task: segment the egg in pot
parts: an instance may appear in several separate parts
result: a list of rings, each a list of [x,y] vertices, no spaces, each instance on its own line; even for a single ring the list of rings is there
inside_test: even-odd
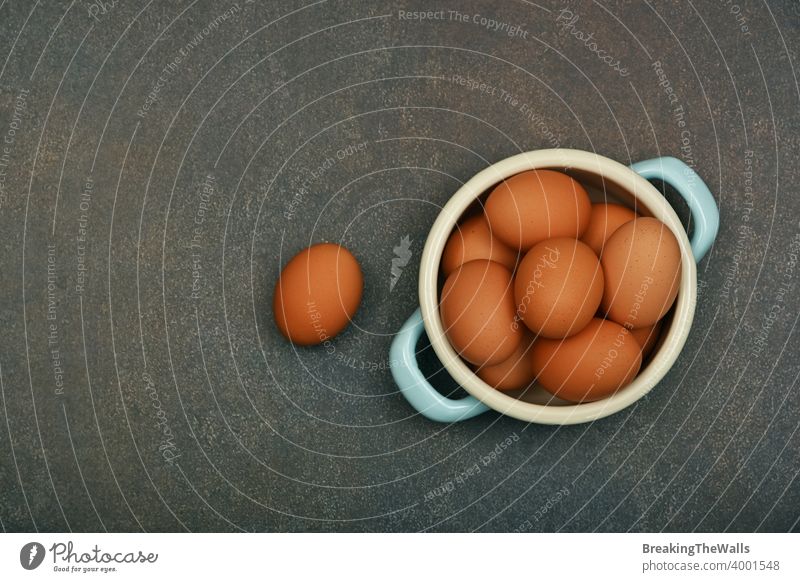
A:
[[[632,329],[631,332],[634,337],[641,348],[643,357],[647,357],[655,347],[658,340],[663,322],[663,320],[659,320],[655,325]]]
[[[522,327],[516,319],[511,271],[499,263],[483,259],[479,259],[464,264],[447,278],[441,293],[440,314],[447,338],[462,358],[473,364],[490,366],[499,364],[511,356],[522,340]]]
[[[511,270],[515,268],[517,261],[518,253],[499,240],[491,231],[485,216],[478,215],[467,219],[453,231],[445,246],[442,256],[441,263],[443,273],[446,277],[463,264],[472,260],[483,259],[491,260],[499,263]]]
[[[601,304],[607,318],[629,328],[647,327],[653,325],[669,311],[678,293],[681,274],[681,255],[679,243],[670,229],[663,223],[655,218],[641,217],[627,223],[618,228],[606,242],[601,260],[605,279],[605,288]]]
[[[501,363],[491,366],[481,366],[475,372],[483,381],[499,390],[513,390],[527,387],[534,379],[534,375],[530,360],[530,352],[534,339],[533,335],[525,331],[522,340],[512,355]]]
[[[617,229],[624,224],[636,218],[637,214],[632,210],[622,205],[610,203],[598,203],[592,205],[591,215],[588,227],[580,239],[589,246],[599,258],[602,254],[603,248],[606,242]]]
[[[594,318],[579,333],[562,340],[537,338],[531,351],[532,368],[538,383],[546,390],[557,397],[576,403],[594,401],[607,397],[632,381],[638,373],[642,362],[641,348],[629,330],[611,321]]]
[[[486,216],[493,232],[499,239],[512,248],[526,251],[545,239],[560,237],[579,237],[588,229],[591,213],[591,204],[588,194],[581,184],[566,174],[551,170],[531,170],[514,175],[496,186],[487,199],[485,207]]]
[[[587,245],[573,238],[564,237],[545,240],[534,246],[521,261],[516,274],[514,286],[517,312],[530,330],[544,338],[564,338],[581,330],[593,317],[601,301],[604,285],[604,276],[598,259]]]

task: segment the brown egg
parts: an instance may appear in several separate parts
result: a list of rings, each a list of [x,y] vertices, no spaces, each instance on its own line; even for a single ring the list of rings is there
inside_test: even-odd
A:
[[[639,372],[642,356],[640,347],[628,330],[613,322],[595,318],[579,333],[563,340],[537,338],[531,351],[532,366],[538,383],[550,393],[571,402],[587,402],[604,398],[631,382]]]
[[[629,222],[618,228],[606,243],[601,261],[605,278],[605,288],[601,305],[608,318],[629,328],[647,327],[654,324],[665,315],[672,305],[678,292],[680,281],[681,257],[679,244],[675,236],[667,226],[655,218],[642,217]]]
[[[631,333],[641,347],[643,358],[647,357],[652,351],[659,337],[662,325],[662,320],[659,320],[655,325],[646,327],[632,329]]]
[[[591,204],[586,190],[575,180],[564,173],[550,170],[531,170],[510,177],[496,187],[488,197],[485,208],[488,221],[495,236],[511,247],[525,251],[545,239],[566,236],[577,238],[583,234],[588,226],[591,214]]]
[[[476,373],[483,381],[499,390],[511,390],[523,388],[531,383],[534,377],[530,359],[530,351],[534,337],[526,331],[515,352],[501,363],[491,366],[483,366],[477,369]]]
[[[363,279],[360,267],[354,256],[345,248],[336,244],[322,243],[306,248],[293,257],[284,268],[276,284],[273,303],[273,312],[277,327],[286,338],[299,345],[312,345],[321,343],[335,336],[345,328],[358,309],[362,297]]]
[[[445,246],[441,261],[443,273],[447,276],[463,264],[472,260],[481,259],[488,259],[499,263],[513,271],[516,265],[518,253],[507,246],[494,236],[490,230],[488,223],[482,214],[468,219],[461,224],[454,230]]]
[[[587,245],[573,238],[555,238],[543,241],[533,247],[520,262],[515,278],[515,297],[517,312],[529,329],[543,337],[557,339],[577,333],[593,318],[602,298],[604,283],[603,272],[596,256]]]
[[[591,215],[589,225],[581,239],[585,243],[593,250],[598,257],[601,256],[604,245],[610,236],[622,225],[636,218],[636,213],[632,210],[624,206],[617,204],[609,204],[601,203],[592,205]]]
[[[442,291],[440,306],[441,319],[450,343],[463,359],[477,365],[493,365],[501,363],[512,355],[522,339],[522,328],[516,320],[510,270],[496,262],[481,259],[465,263],[448,277]]]

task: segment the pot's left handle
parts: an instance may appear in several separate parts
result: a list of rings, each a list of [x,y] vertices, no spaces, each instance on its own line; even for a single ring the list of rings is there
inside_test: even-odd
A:
[[[406,322],[393,340],[390,351],[391,371],[397,385],[412,407],[428,419],[439,422],[454,422],[471,418],[488,410],[488,407],[472,396],[459,399],[449,399],[442,395],[430,384],[418,365],[416,358],[416,346],[425,326],[419,307]]]

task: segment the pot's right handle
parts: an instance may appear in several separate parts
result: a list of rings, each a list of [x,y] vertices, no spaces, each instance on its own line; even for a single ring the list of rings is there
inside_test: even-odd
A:
[[[658,179],[670,184],[684,198],[691,212],[694,228],[691,245],[696,262],[700,261],[709,250],[718,232],[719,226],[719,212],[715,201],[709,189],[693,169],[680,160],[673,157],[662,157],[634,163],[630,168],[646,179]]]

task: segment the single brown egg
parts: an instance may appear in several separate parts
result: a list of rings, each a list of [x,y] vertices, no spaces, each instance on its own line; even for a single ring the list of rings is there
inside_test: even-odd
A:
[[[632,329],[631,332],[642,350],[643,358],[647,357],[653,350],[659,337],[663,321],[664,320],[659,320],[655,325],[646,327]]]
[[[472,260],[481,259],[488,259],[499,263],[513,271],[516,265],[518,254],[492,234],[485,216],[479,215],[468,219],[454,229],[444,248],[441,263],[443,272],[446,277],[463,264]]]
[[[530,352],[534,338],[532,334],[525,332],[523,337],[514,353],[501,363],[491,366],[483,366],[477,369],[476,373],[483,381],[499,390],[513,390],[525,387],[535,380],[530,360]]]
[[[462,358],[475,365],[496,365],[509,358],[522,340],[522,328],[515,318],[515,311],[510,270],[496,262],[480,259],[463,264],[447,278],[442,291],[440,305],[440,315],[449,341]]]
[[[273,303],[273,312],[277,327],[286,338],[298,345],[316,345],[334,337],[345,328],[358,309],[363,292],[363,276],[357,260],[346,248],[336,244],[322,243],[306,248],[293,257],[284,268],[276,284]]]
[[[639,372],[642,356],[640,347],[629,331],[620,325],[603,319],[595,318],[579,333],[563,340],[537,338],[531,350],[531,361],[537,382],[551,394],[572,402],[587,402],[605,398],[631,382]]]
[[[517,312],[530,330],[542,337],[555,339],[563,338],[578,332],[594,317],[603,294],[604,282],[603,272],[596,256],[587,245],[573,238],[554,238],[538,243],[523,258],[516,272],[514,288]]]
[[[495,187],[488,198],[485,207],[487,219],[494,235],[512,248],[527,251],[536,244],[548,238],[563,237],[579,238],[588,227],[591,214],[591,204],[587,192],[580,183],[564,173],[550,170],[531,170],[514,175]]]
[[[617,204],[612,204],[600,203],[592,205],[591,215],[588,228],[580,239],[585,243],[600,257],[605,243],[612,234],[621,226],[637,217],[636,213],[632,210],[624,206]]]
[[[627,223],[618,228],[606,242],[601,260],[605,279],[605,288],[601,304],[607,318],[629,328],[647,327],[653,325],[664,316],[671,307],[678,293],[681,274],[681,255],[679,243],[670,229],[663,223],[655,218],[641,217]]]

